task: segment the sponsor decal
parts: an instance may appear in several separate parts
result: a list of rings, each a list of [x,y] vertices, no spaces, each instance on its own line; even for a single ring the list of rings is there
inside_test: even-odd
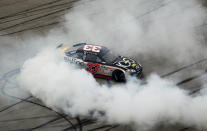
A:
[[[108,75],[107,76],[111,75],[111,73],[112,73],[114,69],[113,68],[108,66],[102,65],[102,67],[101,65],[102,69],[100,73],[104,75]]]
[[[84,66],[84,62],[81,60],[76,58],[70,57],[64,57],[65,62],[74,63],[78,65]]]
[[[136,62],[134,60],[127,58],[123,58],[122,60],[117,62],[116,65],[121,67],[126,68],[133,67],[134,66],[135,67],[136,66]]]

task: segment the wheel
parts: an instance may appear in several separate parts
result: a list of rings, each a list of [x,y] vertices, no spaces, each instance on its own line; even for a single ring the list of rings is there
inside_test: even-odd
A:
[[[118,82],[125,82],[126,81],[125,76],[125,74],[121,71],[119,70],[115,70],[112,74],[113,81],[114,80]]]

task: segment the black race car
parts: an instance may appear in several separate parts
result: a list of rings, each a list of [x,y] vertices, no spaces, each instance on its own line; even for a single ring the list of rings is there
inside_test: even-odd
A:
[[[102,78],[107,79],[111,79],[119,82],[126,81],[127,75],[130,75],[138,77],[136,78],[141,78],[143,74],[142,71],[142,66],[134,60],[123,56],[119,56],[114,54],[107,48],[103,46],[96,45],[83,43],[78,43],[80,44],[76,44],[71,47],[62,44],[57,47],[59,49],[64,53],[64,59],[66,62],[73,63],[79,65],[87,71],[93,74],[94,77]]]

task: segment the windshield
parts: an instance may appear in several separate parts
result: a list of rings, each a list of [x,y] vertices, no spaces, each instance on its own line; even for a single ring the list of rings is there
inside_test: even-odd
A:
[[[111,63],[119,56],[108,49],[105,49],[103,55],[102,54],[102,59],[107,63]]]

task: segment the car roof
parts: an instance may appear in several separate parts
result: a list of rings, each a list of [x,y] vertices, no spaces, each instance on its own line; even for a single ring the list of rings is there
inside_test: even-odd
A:
[[[69,55],[75,53],[92,54],[95,55],[102,59],[102,58],[105,54],[109,52],[109,49],[103,46],[93,44],[81,43],[77,43],[79,44],[74,44],[72,47],[68,48],[64,51],[66,55]],[[87,45],[100,46],[101,47],[100,52],[95,52],[84,50],[84,46]]]
[[[77,52],[88,52],[86,53],[90,52],[90,53],[93,51],[88,51],[84,50],[84,46],[86,45],[90,45],[99,46],[101,47],[100,52],[93,53],[95,52],[92,53],[95,54],[96,54],[101,57],[102,56],[109,51],[109,49],[103,46],[99,45],[91,44],[83,43],[80,43],[73,45],[73,50],[75,50],[76,48]]]

